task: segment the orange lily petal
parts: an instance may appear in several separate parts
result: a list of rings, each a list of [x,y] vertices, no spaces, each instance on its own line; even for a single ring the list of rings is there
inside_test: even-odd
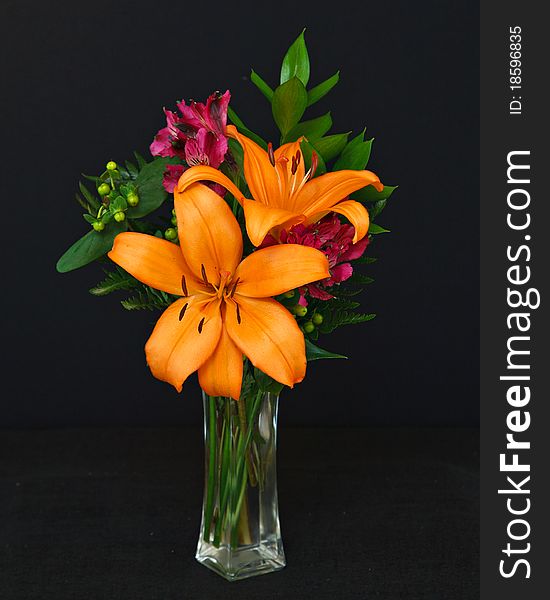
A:
[[[331,208],[331,211],[344,215],[352,224],[355,228],[355,232],[353,240],[354,244],[367,235],[369,227],[369,214],[365,207],[357,201],[347,200],[337,204]]]
[[[303,380],[306,370],[305,342],[304,337],[294,318],[281,304],[270,298],[258,299],[235,294],[233,303],[228,303],[225,324],[230,337],[237,346],[250,360],[252,364],[277,381],[290,387]],[[239,315],[236,309],[237,303],[239,307]]]
[[[218,301],[212,301],[211,297],[203,295],[197,295],[187,298],[180,298],[164,311],[157,323],[145,347],[147,363],[155,377],[171,384],[180,392],[183,384],[189,375],[201,367],[214,352],[221,334],[222,322]],[[184,316],[180,319],[181,313],[185,305],[187,305]],[[199,326],[203,317],[205,321]]]
[[[235,278],[239,278],[237,293],[248,297],[261,298],[277,295],[306,284],[330,277],[328,260],[324,254],[317,249],[296,244],[285,244],[265,248],[255,251],[241,262],[235,273]]]
[[[281,188],[275,167],[271,164],[267,152],[252,140],[240,134],[233,125],[227,125],[227,135],[237,140],[242,146],[244,153],[243,165],[245,178],[253,198],[257,201],[267,205],[278,206],[277,199],[281,197],[282,192]]]
[[[206,186],[199,183],[195,183],[183,192],[175,191],[175,206],[181,250],[187,264],[196,277],[202,279],[203,265],[209,282],[218,285],[220,280],[220,272],[225,271],[232,273],[240,262],[243,248],[241,230],[227,203],[217,194]]]
[[[180,296],[184,295],[182,287],[182,275],[186,276],[188,292],[192,293],[198,290],[199,286],[193,281],[179,246],[171,242],[149,235],[132,232],[125,232],[116,236],[112,250],[108,254],[109,258],[141,282],[154,288],[172,294]]]
[[[263,241],[268,232],[276,226],[284,224],[292,225],[301,222],[306,218],[302,215],[298,215],[287,210],[277,208],[273,208],[266,206],[260,202],[253,200],[245,199],[243,202],[247,233],[251,241],[254,246],[259,246]]]
[[[378,191],[382,191],[383,187],[378,177],[370,171],[342,170],[324,174],[308,181],[296,196],[295,201],[296,211],[302,212],[308,217],[319,212],[331,210],[334,205],[343,200],[350,194],[369,185],[373,185]]]
[[[182,174],[174,191],[182,192],[192,185],[199,182],[204,181],[214,182],[220,184],[226,189],[242,204],[243,194],[235,184],[225,175],[219,170],[209,166],[202,165],[198,165],[188,169]]]
[[[303,181],[305,174],[305,166],[301,149],[301,142],[304,137],[300,137],[298,141],[285,144],[274,151],[275,165],[281,181],[285,183],[284,197],[290,197],[292,193],[292,181],[297,186]],[[295,174],[292,176],[292,158],[297,156],[299,152],[299,161],[297,164]]]
[[[242,353],[232,341],[227,332],[225,326],[222,326],[222,332],[217,346],[214,352],[208,360],[200,367],[198,373],[200,386],[208,395],[213,396],[230,397],[238,400],[240,396],[243,371],[243,357]]]

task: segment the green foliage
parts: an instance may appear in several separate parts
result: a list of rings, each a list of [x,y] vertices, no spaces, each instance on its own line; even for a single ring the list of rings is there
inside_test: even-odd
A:
[[[330,112],[329,112],[324,115],[316,118],[298,123],[284,136],[283,142],[289,142],[296,141],[300,136],[304,136],[311,144],[327,133],[332,126],[332,120]]]
[[[330,333],[338,327],[366,322],[375,318],[376,314],[367,314],[354,312],[343,309],[339,309],[333,310],[329,308],[326,313],[323,314],[324,320],[319,329],[320,332],[324,334]]]
[[[347,281],[347,283],[352,284],[366,285],[370,284],[374,282],[373,278],[355,270],[351,277]]]
[[[258,388],[264,392],[267,392],[275,394],[279,394],[284,387],[284,385],[272,379],[272,378],[255,367],[254,368],[254,378],[258,386]]]
[[[311,143],[306,140],[303,140],[300,145],[302,152],[306,169],[307,171],[311,166],[312,154],[315,149]],[[322,156],[317,153],[317,161],[318,165],[315,174],[316,176],[321,175],[327,172],[327,168]]]
[[[301,80],[296,77],[292,77],[286,81],[275,90],[272,103],[272,113],[275,121],[283,137],[284,138],[296,125],[300,120],[305,110],[307,103],[307,92]]]
[[[308,107],[319,101],[321,99],[332,90],[335,85],[339,82],[339,70],[335,74],[323,82],[314,87],[308,91],[308,101],[307,103]]]
[[[384,228],[376,224],[371,222],[369,226],[368,234],[374,235],[391,232],[390,231],[390,230]]]
[[[79,188],[82,195],[85,200],[86,205],[89,212],[95,210],[97,211],[101,203],[99,199],[86,187],[84,183],[79,182]]]
[[[156,290],[148,286],[141,284],[141,289],[134,295],[126,299],[121,301],[122,306],[127,310],[164,310],[177,298],[162,291]]]
[[[309,58],[304,35],[305,31],[304,29],[298,37],[289,48],[283,59],[280,77],[280,84],[284,84],[288,81],[295,77],[300,80],[304,87],[307,86],[310,75],[310,65]]]
[[[345,133],[341,134],[336,134],[323,137],[314,141],[313,145],[315,149],[323,158],[325,162],[331,161],[341,153],[347,144],[349,133]]]
[[[168,196],[162,185],[163,174],[166,169],[166,165],[178,163],[178,159],[161,157],[156,157],[150,162],[140,167],[139,173],[134,182],[136,188],[139,195],[139,204],[134,207],[129,207],[127,211],[127,217],[131,219],[140,218],[149,214],[161,206]]]
[[[106,277],[94,287],[89,290],[90,293],[96,296],[104,296],[118,290],[131,290],[142,285],[141,283],[132,276],[117,265],[114,271],[110,271],[104,270]]]
[[[364,141],[364,137],[365,129],[360,134],[348,142],[334,166],[334,171],[347,169],[356,170],[362,170],[366,168],[370,157],[373,139]]]
[[[313,344],[310,340],[306,338],[305,342],[306,350],[306,357],[308,361],[312,361],[322,359],[347,359],[347,357],[343,355],[333,353],[323,349]]]
[[[255,85],[266,98],[270,102],[272,101],[274,93],[273,89],[263,80],[263,78],[252,69],[250,78],[251,82]]]
[[[98,259],[111,250],[114,239],[117,235],[127,229],[127,222],[118,223],[113,222],[106,225],[104,230],[100,232],[92,230],[72,245],[61,257],[58,261],[56,267],[58,272],[63,273],[71,271],[86,265]]]
[[[387,201],[386,199],[375,202],[372,206],[370,206],[368,210],[369,216],[371,220],[375,219],[384,209],[386,207]]]
[[[354,199],[362,202],[371,203],[389,199],[389,198],[397,188],[397,186],[393,186],[385,185],[382,191],[378,192],[372,185],[370,185],[353,194]]]

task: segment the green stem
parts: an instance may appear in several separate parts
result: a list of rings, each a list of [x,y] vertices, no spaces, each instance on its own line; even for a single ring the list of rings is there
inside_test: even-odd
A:
[[[238,406],[239,418],[242,434],[246,437],[248,432],[247,421],[245,398],[243,396],[238,402]],[[254,473],[254,469],[252,464],[250,452],[248,448],[245,448],[246,462],[250,484],[253,488],[257,483],[257,481]]]
[[[214,398],[209,397],[209,445],[208,468],[207,498],[205,512],[205,518],[204,541],[210,542],[210,533],[212,525],[215,487],[216,461],[216,407]]]
[[[263,395],[263,391],[259,391],[253,401],[247,419],[245,415],[243,428],[242,413],[239,413],[239,435],[236,441],[236,448],[231,443],[232,434],[230,424],[231,415],[230,400],[226,400],[226,412],[225,416],[227,433],[224,441],[223,456],[221,468],[219,492],[220,501],[219,514],[215,526],[213,545],[219,547],[222,537],[222,531],[227,523],[230,528],[230,542],[233,546],[238,525],[244,530],[249,525],[242,520],[248,518],[248,515],[240,515],[241,510],[248,480],[248,474],[246,466],[246,455],[249,449],[253,431],[253,424],[258,412]],[[241,411],[244,409],[246,416],[246,405],[236,407]]]

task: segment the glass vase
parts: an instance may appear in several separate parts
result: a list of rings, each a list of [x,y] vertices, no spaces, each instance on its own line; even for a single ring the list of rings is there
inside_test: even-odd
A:
[[[279,570],[286,565],[280,530],[278,507],[276,467],[276,447],[278,396],[258,390],[251,394],[243,395],[239,401],[227,398],[207,396],[203,392],[205,454],[205,484],[201,526],[196,558],[202,564],[231,581]]]

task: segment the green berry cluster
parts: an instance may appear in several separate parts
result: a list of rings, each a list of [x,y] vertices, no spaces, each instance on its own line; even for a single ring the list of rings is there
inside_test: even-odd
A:
[[[323,315],[318,312],[314,311],[310,319],[301,323],[301,328],[305,333],[310,334],[314,332],[323,322]],[[304,319],[308,313],[308,308],[299,304],[294,304],[287,307],[294,316],[298,319]],[[284,299],[292,299],[295,295],[295,291],[290,291],[283,295]]]
[[[102,173],[98,179],[97,193],[101,198],[102,202],[96,214],[85,214],[84,219],[89,223],[95,231],[100,232],[104,230],[106,224],[113,220],[119,223],[126,219],[126,213],[129,208],[136,207],[139,203],[139,197],[136,186],[131,183],[122,183],[122,179],[117,164],[113,161],[109,161],[106,165],[106,170]]]
[[[169,240],[174,242],[178,240],[177,221],[175,210],[176,209],[172,209],[171,223],[174,227],[169,227],[164,231],[164,235],[165,239]]]

